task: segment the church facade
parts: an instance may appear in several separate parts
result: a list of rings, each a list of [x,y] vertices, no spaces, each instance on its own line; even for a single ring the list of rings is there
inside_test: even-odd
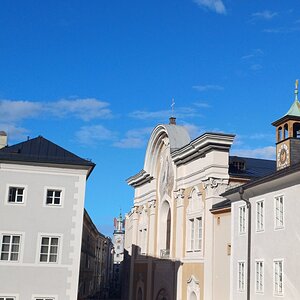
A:
[[[128,281],[125,285],[129,291],[124,293],[127,299],[188,300],[221,299],[218,293],[222,292],[222,299],[230,299],[230,289],[231,221],[231,211],[230,204],[220,195],[230,187],[247,182],[254,174],[258,177],[274,170],[274,163],[262,160],[246,159],[229,156],[229,151],[234,139],[234,135],[221,133],[205,133],[192,141],[184,127],[176,125],[175,118],[170,118],[170,123],[166,125],[158,125],[153,131],[149,140],[145,156],[144,168],[126,181],[134,188],[134,201],[132,210],[126,215],[125,224],[125,263],[131,268],[127,277]],[[262,174],[256,174],[248,171],[257,164],[261,165]]]

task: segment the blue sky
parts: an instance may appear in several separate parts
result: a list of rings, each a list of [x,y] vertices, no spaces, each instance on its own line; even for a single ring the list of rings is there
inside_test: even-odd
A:
[[[98,228],[107,235],[111,234],[114,216],[118,215],[120,208],[124,213],[131,209],[133,201],[133,191],[124,180],[142,169],[147,141],[154,126],[160,123],[167,123],[170,115],[171,98],[175,98],[175,114],[178,124],[187,126],[193,138],[206,131],[216,131],[236,134],[236,140],[231,153],[256,157],[275,158],[274,131],[270,123],[286,113],[293,101],[294,83],[300,76],[299,60],[300,42],[300,2],[293,0],[247,0],[172,0],[130,1],[110,0],[88,1],[21,1],[1,0],[0,5],[0,129],[8,131],[10,145],[40,134],[82,157],[92,159],[97,165],[88,181],[86,199],[86,207]]]

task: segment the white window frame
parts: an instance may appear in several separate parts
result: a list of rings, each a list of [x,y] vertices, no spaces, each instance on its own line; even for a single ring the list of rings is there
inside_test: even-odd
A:
[[[283,194],[279,195],[276,195],[274,198],[274,230],[277,230],[284,229],[285,225],[285,198]],[[282,212],[280,212],[280,207],[279,209],[280,221],[277,221],[278,207],[278,201],[281,197],[282,199]],[[278,223],[282,222],[282,225],[278,224]]]
[[[64,206],[65,193],[65,189],[64,187],[54,186],[45,186],[44,189],[43,206],[49,208],[63,208]],[[51,204],[47,204],[47,196],[48,190],[55,191],[61,191],[60,198],[60,204],[56,204],[52,203]]]
[[[255,262],[255,292],[261,294],[265,293],[264,292],[264,260],[262,259],[256,259]]]
[[[9,299],[17,300],[19,299],[19,295],[6,293],[1,293],[5,296],[0,295],[0,299],[8,300]]]
[[[28,186],[23,184],[13,183],[8,183],[10,184],[6,184],[6,192],[4,201],[5,205],[17,205],[22,206],[26,205],[27,194],[27,190]],[[23,189],[23,193],[22,202],[16,202],[18,201],[10,202],[9,201],[9,192],[10,188],[18,188]]]
[[[247,230],[246,231],[247,223],[246,216],[247,214],[246,209],[247,209],[246,205],[240,205],[238,208],[238,218],[239,216],[238,226],[239,234],[242,235],[246,234]]]
[[[245,292],[246,288],[246,262],[243,260],[239,260],[237,264],[237,288],[238,292]],[[243,266],[243,268],[241,271],[241,267]]]
[[[0,264],[3,265],[9,265],[21,263],[23,260],[23,255],[24,239],[25,233],[23,232],[17,232],[5,231],[1,231],[0,234]],[[1,260],[2,246],[3,236],[6,236],[4,235],[15,236],[20,236],[19,249],[18,256],[18,260]],[[11,244],[10,242],[9,250],[9,254],[11,254]]]
[[[203,232],[203,217],[201,216],[195,218],[195,235],[194,244],[195,242],[194,250],[197,251],[202,251]],[[199,226],[200,225],[202,226]]]
[[[281,259],[274,259],[273,262],[273,295],[276,296],[284,296],[284,259],[280,258]],[[281,290],[276,288],[279,284],[280,283],[280,278],[278,278],[277,272],[277,263],[281,263]],[[277,281],[278,279],[279,281]]]
[[[35,294],[33,295],[32,296],[32,300],[57,300],[58,298],[58,296],[56,295],[50,295],[52,296],[48,295],[50,296],[40,295]]]
[[[264,199],[261,199],[256,201],[256,232],[263,232],[265,228],[265,203]],[[262,203],[262,207],[261,205]]]
[[[190,218],[189,221],[190,227],[189,233],[190,235],[189,240],[190,244],[189,242],[189,247],[190,251],[194,251],[195,243],[195,218]]]
[[[36,261],[38,264],[47,265],[54,265],[61,264],[62,256],[63,235],[59,233],[39,233],[38,235],[38,239],[36,257]],[[42,238],[58,238],[57,257],[57,261],[55,262],[50,262],[49,259],[49,253],[51,252],[48,252],[47,261],[40,261],[41,250],[42,242]]]

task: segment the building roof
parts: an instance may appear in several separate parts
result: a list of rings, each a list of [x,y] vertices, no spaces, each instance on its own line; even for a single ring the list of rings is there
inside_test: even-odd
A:
[[[96,165],[89,160],[83,159],[72,153],[52,142],[41,136],[10,146],[5,147],[0,149],[0,161],[26,162],[37,163],[63,164],[72,165],[84,166],[93,168]]]
[[[297,98],[296,100],[295,98],[295,100],[289,110],[285,115],[286,116],[293,116],[300,117],[300,103]]]
[[[266,176],[276,171],[276,161],[274,160],[270,160],[253,158],[234,156],[230,156],[229,159],[229,175],[235,177],[239,177],[252,179],[259,178]]]

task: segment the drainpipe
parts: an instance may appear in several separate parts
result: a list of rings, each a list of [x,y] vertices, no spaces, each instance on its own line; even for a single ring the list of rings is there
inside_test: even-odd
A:
[[[240,187],[239,192],[240,196],[240,200],[243,200],[246,204],[248,211],[248,234],[247,239],[248,237],[247,244],[247,300],[250,300],[250,293],[251,273],[251,203],[249,200],[249,199],[244,198],[244,188],[242,187]]]

